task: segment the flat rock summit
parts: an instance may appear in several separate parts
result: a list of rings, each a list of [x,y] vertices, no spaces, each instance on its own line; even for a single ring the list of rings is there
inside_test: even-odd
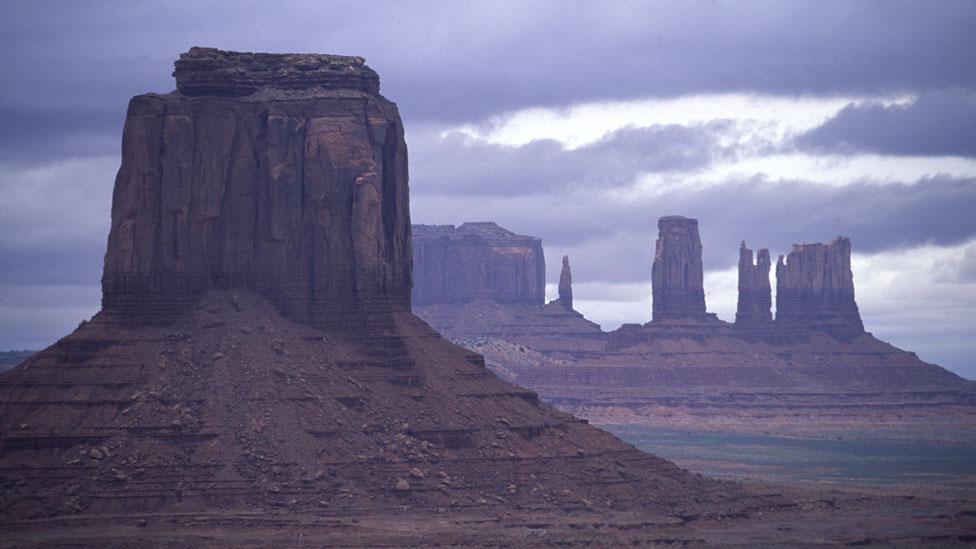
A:
[[[102,310],[65,337],[0,377],[0,546],[352,546],[752,544],[775,539],[788,544],[811,538],[858,542],[866,536],[926,539],[933,527],[950,536],[964,535],[969,524],[936,505],[924,528],[906,520],[913,508],[836,494],[830,496],[705,478],[642,451],[540,400],[535,392],[498,379],[481,356],[447,341],[411,312],[411,289],[417,302],[497,300],[518,307],[537,307],[570,338],[583,333],[581,347],[606,345],[600,330],[573,311],[568,260],[559,302],[545,305],[541,243],[487,224],[416,229],[425,239],[413,243],[409,213],[407,150],[397,106],[379,94],[379,78],[361,58],[310,54],[254,54],[193,47],[176,61],[176,91],[136,96],[129,103],[104,265]],[[680,221],[660,247],[671,312],[703,313],[698,235]],[[831,271],[829,298],[813,321],[852,320],[843,273]],[[789,269],[794,303],[809,303],[818,287]],[[819,248],[802,251],[800,260],[833,269],[843,259]],[[882,515],[887,522],[853,530],[844,522]],[[685,262],[699,269],[682,278],[672,262]],[[425,272],[423,280],[412,284],[412,271]],[[466,269],[441,270],[452,261]]]

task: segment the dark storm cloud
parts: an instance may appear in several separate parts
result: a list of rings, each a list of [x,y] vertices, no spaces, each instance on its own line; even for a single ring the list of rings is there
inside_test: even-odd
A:
[[[874,153],[894,155],[941,155],[976,156],[976,93],[971,90],[955,89],[923,92],[913,104],[884,106],[879,104],[849,105],[822,125],[800,136],[797,140],[799,148],[820,152],[848,154],[855,153]]]
[[[76,123],[58,116],[68,110],[94,128],[111,129],[115,136],[127,99],[138,92],[172,90],[172,61],[193,44],[252,51],[313,51],[363,55],[382,76],[384,93],[399,103],[407,122],[429,120],[468,121],[523,107],[563,105],[587,101],[710,92],[759,92],[779,95],[885,93],[957,86],[972,89],[976,83],[976,6],[973,2],[893,2],[793,3],[688,2],[672,3],[614,2],[559,4],[512,2],[277,2],[182,2],[178,3],[6,1],[0,31],[4,60],[0,67],[0,112],[35,112],[37,128],[28,132],[22,123],[7,132],[23,132],[26,142],[55,147],[46,137],[56,131],[75,132]]]
[[[695,126],[670,125],[620,129],[591,144],[568,150],[555,140],[537,140],[521,146],[498,145],[471,138],[459,132],[452,133],[441,139],[429,133],[415,140],[411,149],[412,169],[412,190],[420,193],[452,195],[491,195],[514,196],[585,187],[594,192],[631,184],[637,175],[647,172],[687,171],[705,166],[721,157],[727,159],[735,153],[718,145],[720,134],[731,129],[732,124],[723,120],[709,123]]]
[[[19,165],[34,165],[67,157],[89,156],[116,153],[120,150],[121,133],[125,114],[124,109],[117,112],[100,109],[89,109],[71,110],[58,107],[48,108],[0,105],[0,163]]]
[[[541,237],[548,249],[575,250],[573,261],[585,265],[595,282],[632,282],[646,279],[659,216],[677,214],[699,218],[706,269],[725,269],[737,263],[739,241],[746,240],[752,249],[767,247],[773,256],[787,253],[793,243],[830,240],[839,234],[850,237],[856,253],[874,253],[926,244],[954,245],[976,237],[976,179],[927,178],[912,184],[883,184],[856,183],[839,187],[799,181],[768,181],[759,177],[749,180],[731,181],[702,188],[682,187],[646,198],[623,201],[583,192],[531,196],[516,198],[497,197],[466,205],[463,201],[415,195],[412,200],[414,222],[454,222],[491,219],[511,230]]]

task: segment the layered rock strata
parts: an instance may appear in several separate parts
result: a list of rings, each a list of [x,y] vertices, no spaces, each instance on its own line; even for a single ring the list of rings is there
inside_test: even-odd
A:
[[[131,319],[149,319],[181,311],[208,289],[245,288],[270,299],[288,318],[324,325],[349,313],[382,310],[410,310],[410,229],[407,188],[407,152],[397,106],[380,95],[377,75],[358,58],[323,55],[248,54],[193,47],[176,62],[177,91],[166,95],[146,94],[131,99],[123,134],[122,161],[115,184],[110,232],[102,282],[104,309],[121,312]]]
[[[653,321],[674,319],[706,317],[703,284],[702,249],[697,220],[678,216],[661,217],[658,223],[659,235],[657,239],[652,273],[653,311]]]
[[[864,332],[854,294],[853,274],[851,268],[851,243],[847,237],[838,237],[829,243],[796,244],[786,258],[780,255],[776,267],[777,289],[777,305],[776,324],[785,328],[824,332],[839,337],[850,337]]]
[[[735,323],[744,325],[749,324],[766,323],[772,321],[771,307],[772,303],[770,279],[769,278],[771,263],[768,249],[760,249],[756,255],[756,262],[753,261],[753,250],[747,248],[744,240],[740,247],[738,269],[738,299]]]
[[[414,304],[461,303],[484,299],[507,304],[543,304],[545,297],[545,264],[541,240],[537,238],[513,233],[491,222],[463,223],[457,227],[450,225],[414,225],[413,233],[415,283],[413,289]]]

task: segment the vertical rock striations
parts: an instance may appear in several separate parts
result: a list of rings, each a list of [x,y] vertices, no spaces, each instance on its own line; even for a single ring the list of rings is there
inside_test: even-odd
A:
[[[795,245],[786,258],[780,256],[776,267],[777,287],[777,308],[776,323],[785,327],[794,327],[824,332],[835,336],[846,337],[863,333],[863,326],[854,297],[854,289],[850,258],[851,248],[850,240],[845,237],[839,237],[828,244],[816,243]]]
[[[491,222],[474,222],[463,224],[456,228],[451,225],[417,225],[413,227],[415,284],[413,290],[413,302],[417,305],[444,303],[462,303],[482,299],[509,304],[543,304],[545,297],[545,266],[541,240],[537,238],[513,233]]]
[[[657,241],[652,275],[653,309],[653,320],[706,317],[703,284],[702,249],[697,220],[678,216],[661,217],[658,222],[659,234]]]
[[[559,280],[558,291],[558,303],[570,309],[573,309],[572,276],[568,256],[563,256],[562,261],[562,267]]]
[[[410,309],[411,259],[407,185],[407,156],[401,121],[395,104],[378,94],[378,77],[360,58],[325,55],[250,54],[194,47],[176,62],[177,91],[165,95],[145,94],[130,101],[123,137],[122,165],[117,175],[103,279],[103,307],[142,320],[181,311],[206,290],[214,288],[245,288],[267,297],[289,318],[320,324],[350,313],[388,309]]]
[[[738,301],[735,322],[742,325],[768,322],[772,320],[771,308],[772,302],[769,276],[771,263],[768,249],[760,249],[757,254],[755,264],[753,260],[753,251],[747,248],[744,240],[740,247],[740,252],[738,270]]]

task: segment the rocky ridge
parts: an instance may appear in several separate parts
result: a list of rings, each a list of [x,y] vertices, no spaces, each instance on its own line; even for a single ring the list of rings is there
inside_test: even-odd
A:
[[[518,309],[491,301],[418,308],[418,314],[455,341],[484,355],[490,367],[506,379],[537,390],[543,398],[572,413],[606,423],[622,422],[688,429],[702,427],[791,434],[844,433],[868,430],[909,438],[929,429],[934,417],[947,427],[937,437],[958,440],[976,432],[975,384],[865,333],[854,302],[849,239],[838,239],[832,244],[800,244],[778,270],[778,284],[784,291],[786,310],[772,320],[769,251],[760,250],[757,259],[744,242],[739,251],[739,302],[736,323],[725,322],[703,311],[704,301],[695,297],[690,308],[687,298],[646,324],[629,323],[607,333],[594,324],[585,331],[579,318],[560,323],[544,317],[542,309]],[[662,219],[655,284],[655,301],[660,283],[674,296],[699,295],[697,276],[684,276],[701,264],[696,221],[676,216]],[[798,423],[794,418],[799,414],[808,419]]]

